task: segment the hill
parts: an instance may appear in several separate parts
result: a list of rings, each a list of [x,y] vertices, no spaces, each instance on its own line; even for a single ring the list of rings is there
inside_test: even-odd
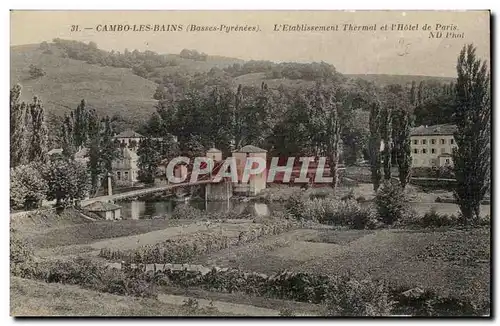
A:
[[[414,75],[401,75],[379,74],[344,74],[344,76],[351,78],[359,78],[373,83],[379,86],[385,86],[391,84],[399,84],[403,85],[410,84],[414,80],[417,84],[422,81],[431,82],[447,83],[454,82],[457,78],[447,77],[430,76]]]
[[[11,47],[11,86],[19,82],[23,87],[23,100],[29,100],[36,95],[42,99],[48,112],[61,115],[76,107],[81,99],[85,99],[88,105],[94,108],[102,115],[112,115],[118,113],[135,126],[149,117],[154,110],[156,102],[153,98],[158,83],[162,83],[164,75],[171,75],[175,80],[180,78],[190,81],[196,73],[207,73],[213,68],[221,69],[237,64],[253,63],[234,58],[206,55],[203,60],[190,59],[177,54],[158,55],[152,52],[152,58],[169,63],[145,73],[143,78],[132,68],[119,68],[111,65],[91,64],[82,59],[77,60],[69,58],[62,48],[51,44],[45,50],[38,44]],[[266,72],[254,72],[241,75],[234,78],[227,77],[230,85],[259,86],[264,80],[271,89],[281,85],[288,87],[298,87],[312,85],[314,80],[278,78],[266,80]],[[382,86],[389,84],[408,84],[414,81],[433,81],[449,83],[455,78],[441,77],[401,75],[367,74],[343,74],[349,78],[360,78]],[[107,55],[105,51],[94,49],[89,45],[77,43],[64,44],[75,47],[87,54]],[[36,78],[31,78],[29,71],[32,64],[42,69],[46,75]],[[262,62],[271,68],[277,64],[269,62]],[[292,62],[287,68],[293,70],[295,66]],[[183,92],[183,86],[179,86],[179,91]],[[296,69],[303,69],[298,63]]]
[[[152,97],[157,85],[153,82],[133,74],[130,69],[122,68],[105,67],[89,64],[82,61],[64,58],[56,53],[44,54],[37,44],[11,47],[11,71],[10,80],[11,86],[17,83],[23,85],[22,96],[23,100],[30,100],[35,95],[40,97],[48,111],[60,115],[76,107],[81,99],[85,99],[89,106],[94,107],[101,115],[119,113],[132,121],[142,120],[150,115],[154,110],[155,101]],[[30,78],[29,67],[32,63],[45,71],[46,75],[35,79]]]

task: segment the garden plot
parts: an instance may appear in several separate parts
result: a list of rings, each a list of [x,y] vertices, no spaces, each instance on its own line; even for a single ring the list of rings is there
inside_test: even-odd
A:
[[[434,289],[443,295],[472,297],[481,300],[489,300],[490,258],[490,237],[489,229],[481,228],[469,230],[450,229],[436,230],[360,230],[313,230],[307,229],[295,230],[236,248],[229,248],[194,261],[204,265],[214,265],[270,274],[284,269],[299,272],[317,273],[325,275],[348,275],[361,279],[367,277],[387,280],[391,286],[419,287],[429,289]]]
[[[36,254],[43,257],[56,256],[71,256],[80,253],[86,253],[93,252],[97,255],[100,250],[106,248],[112,250],[132,250],[142,246],[151,245],[164,241],[168,239],[184,235],[188,235],[196,232],[212,230],[228,230],[227,232],[232,234],[236,233],[238,229],[245,230],[250,226],[255,224],[250,220],[234,220],[228,222],[220,223],[212,222],[208,223],[199,221],[197,222],[191,221],[187,224],[173,227],[165,227],[164,229],[138,234],[91,242],[91,239],[87,239],[85,244],[77,245],[56,246],[56,247],[38,250]],[[120,221],[116,223],[116,227],[120,229]]]

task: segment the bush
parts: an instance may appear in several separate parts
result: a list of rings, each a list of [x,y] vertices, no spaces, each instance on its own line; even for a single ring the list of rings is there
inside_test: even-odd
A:
[[[327,198],[325,199],[314,199],[299,203],[298,205],[299,215],[301,220],[310,220],[325,224],[349,226],[349,227],[357,229],[364,229],[370,223],[372,224],[378,219],[375,211],[369,207],[363,207],[355,199],[339,200]]]
[[[425,213],[423,217],[420,220],[420,226],[425,227],[435,227],[450,226],[454,226],[458,225],[460,221],[459,221],[458,217],[452,214],[448,215],[448,214],[439,214],[433,206],[430,211]]]
[[[285,204],[285,209],[287,213],[299,220],[302,220],[305,207],[305,203],[308,202],[308,198],[304,194],[302,191],[296,191],[289,197]]]
[[[32,249],[30,244],[26,241],[18,236],[17,231],[11,228],[10,233],[10,273],[16,276],[25,277],[31,274],[34,268],[34,257]]]
[[[78,258],[71,260],[52,260],[35,263],[31,269],[22,268],[12,275],[41,280],[50,283],[57,283],[77,285],[85,288],[102,292],[120,295],[129,295],[139,297],[155,297],[154,284],[148,281],[146,273],[139,273],[135,270],[128,271],[121,269],[111,268],[100,263],[84,258]]]
[[[202,211],[188,204],[182,204],[175,207],[171,217],[173,219],[200,219],[202,216]]]
[[[10,170],[10,203],[12,208],[35,208],[40,206],[43,199],[45,199],[48,188],[47,182],[43,178],[38,164],[32,163],[31,164],[18,166]]]
[[[31,78],[34,79],[41,77],[47,74],[46,73],[42,68],[41,68],[32,64],[31,64],[29,68],[29,73]]]
[[[377,211],[379,216],[384,223],[392,225],[396,221],[404,220],[412,212],[408,203],[409,201],[404,191],[399,182],[393,182],[387,181],[378,189],[375,200]]]
[[[394,303],[390,298],[388,290],[384,283],[373,281],[370,279],[359,281],[353,279],[339,278],[334,283],[333,288],[328,292],[325,304],[326,306],[326,314],[330,316],[387,316],[391,314]]]

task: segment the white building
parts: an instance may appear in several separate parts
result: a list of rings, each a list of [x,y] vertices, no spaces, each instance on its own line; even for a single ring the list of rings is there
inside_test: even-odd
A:
[[[138,166],[138,155],[133,151],[128,148],[122,148],[120,158],[113,160],[112,165],[112,169],[115,175],[115,178],[117,185],[128,186],[132,185],[137,181],[139,169]]]
[[[113,137],[115,141],[119,142],[119,143],[124,145],[127,147],[137,150],[140,141],[144,138],[146,138],[144,136],[132,130],[127,130],[120,133]]]
[[[410,135],[411,143],[412,167],[430,167],[453,166],[452,156],[451,156],[453,149],[457,148],[453,135],[457,129],[455,125],[443,124],[444,125],[422,126],[414,128]]]

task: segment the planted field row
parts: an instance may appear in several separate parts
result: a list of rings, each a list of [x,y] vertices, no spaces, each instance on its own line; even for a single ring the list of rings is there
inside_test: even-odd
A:
[[[143,246],[133,250],[122,250],[105,248],[101,249],[99,256],[114,261],[124,261],[130,263],[184,263],[188,262],[197,256],[209,254],[230,247],[254,241],[264,236],[281,234],[288,231],[297,226],[297,223],[286,220],[276,221],[269,224],[258,224],[236,225],[231,229],[222,229],[217,230],[213,229],[191,233],[192,234],[177,236],[156,244]]]

